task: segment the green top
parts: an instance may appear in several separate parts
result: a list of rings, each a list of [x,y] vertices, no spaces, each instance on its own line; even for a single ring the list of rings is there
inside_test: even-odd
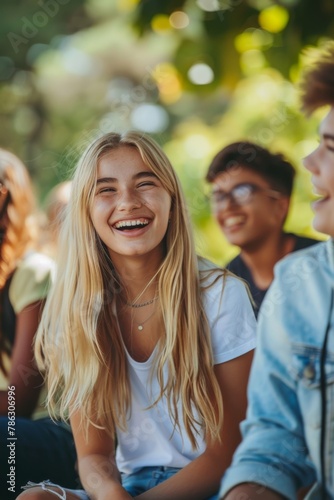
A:
[[[43,254],[35,252],[29,252],[22,260],[15,271],[9,287],[9,298],[16,315],[20,313],[24,308],[37,301],[45,299],[55,274],[55,262],[49,257]],[[48,412],[44,404],[46,396],[46,388],[43,387],[36,407],[32,415],[32,419],[41,418],[48,416]]]
[[[53,260],[47,256],[40,253],[33,252],[28,254],[19,264],[13,275],[9,290],[9,298],[14,310],[17,315],[28,305],[40,300],[46,298],[49,289],[55,272],[55,264]]]

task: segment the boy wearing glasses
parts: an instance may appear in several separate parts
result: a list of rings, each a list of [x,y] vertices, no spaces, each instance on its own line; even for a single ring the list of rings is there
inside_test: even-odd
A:
[[[246,420],[242,424],[243,440],[235,453],[232,465],[225,473],[219,498],[227,500],[263,500],[296,499],[298,489],[313,486],[305,498],[312,500],[334,499],[334,241],[334,42],[330,42],[318,55],[316,62],[312,64],[305,75],[302,86],[302,101],[304,110],[309,113],[327,104],[327,113],[319,126],[319,146],[304,159],[304,166],[312,175],[311,180],[318,200],[311,205],[315,214],[313,224],[315,229],[330,236],[328,240],[303,251],[293,254],[278,264],[275,269],[275,279],[269,290],[259,315],[257,347],[252,367],[248,391],[249,403]]]
[[[239,247],[241,251],[227,266],[233,273],[243,278],[248,282],[255,304],[255,310],[256,314],[273,279],[273,267],[282,258],[289,253],[309,246],[317,242],[316,240],[284,232],[283,227],[288,213],[295,172],[293,166],[280,154],[274,154],[259,145],[249,142],[236,142],[227,146],[218,153],[211,162],[205,179],[212,184],[211,200],[213,213],[225,236],[230,243]]]

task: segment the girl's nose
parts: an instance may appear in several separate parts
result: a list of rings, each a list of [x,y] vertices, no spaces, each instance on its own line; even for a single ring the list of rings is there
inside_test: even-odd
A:
[[[317,149],[310,153],[310,154],[303,158],[303,164],[306,169],[311,172],[314,173],[318,171],[318,161],[317,157],[318,147]]]
[[[140,207],[142,203],[141,202],[140,198],[137,193],[130,189],[125,189],[119,194],[118,201],[118,209],[121,210],[132,210],[132,209]]]

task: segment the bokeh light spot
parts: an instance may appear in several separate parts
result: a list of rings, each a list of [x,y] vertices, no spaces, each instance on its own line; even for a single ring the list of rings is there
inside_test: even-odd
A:
[[[163,34],[167,33],[171,30],[171,26],[169,21],[169,17],[166,15],[161,15],[163,14],[154,16],[151,22],[151,26],[153,31],[159,34]]]
[[[204,63],[197,63],[192,66],[188,71],[188,77],[191,82],[197,85],[204,85],[208,84],[212,82],[214,78],[214,73],[211,67]]]
[[[265,31],[258,29],[248,29],[236,37],[234,42],[236,49],[239,53],[242,53],[249,50],[267,48],[272,44],[273,40],[273,36],[269,33]]]
[[[208,12],[212,12],[220,10],[219,1],[220,0],[197,0],[197,5],[203,10]]]
[[[169,122],[169,118],[167,113],[163,107],[157,105],[145,103],[146,104],[141,104],[134,109],[131,115],[131,122],[133,126],[137,129],[141,130],[148,133],[156,133],[164,131],[168,126]]]
[[[280,32],[284,29],[287,24],[289,20],[289,13],[285,8],[278,5],[274,5],[267,8],[262,11],[259,15],[259,23],[262,28],[272,33],[276,33]]]
[[[200,134],[193,134],[188,136],[184,142],[184,147],[188,155],[193,158],[200,159],[204,157],[209,153],[211,149],[211,145],[208,139],[204,135]],[[198,177],[202,177],[202,172],[199,172]]]
[[[158,87],[161,101],[166,104],[170,104],[177,101],[181,96],[182,92],[182,88],[180,80],[176,68],[172,65],[168,63],[162,63],[157,65],[152,73],[152,76]]]
[[[169,20],[170,23],[173,28],[177,29],[181,29],[186,28],[189,24],[189,18],[187,14],[185,12],[181,11],[175,11],[170,15]]]

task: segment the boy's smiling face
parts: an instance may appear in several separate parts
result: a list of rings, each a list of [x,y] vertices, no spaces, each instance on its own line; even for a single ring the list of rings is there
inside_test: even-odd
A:
[[[332,107],[321,123],[319,131],[320,139],[319,146],[309,155],[304,160],[304,166],[311,172],[312,176],[311,180],[314,187],[314,192],[321,197],[312,204],[315,213],[313,225],[316,230],[334,237],[334,107]]]
[[[212,207],[213,213],[225,236],[231,244],[237,245],[243,250],[249,251],[259,247],[266,241],[272,238],[274,234],[280,233],[289,207],[289,198],[274,191],[271,185],[258,173],[244,166],[239,166],[232,174],[229,172],[222,172],[216,177],[212,184],[213,193],[229,193],[238,186],[249,184],[257,188],[245,203],[240,204],[230,199],[224,208],[218,203]]]

